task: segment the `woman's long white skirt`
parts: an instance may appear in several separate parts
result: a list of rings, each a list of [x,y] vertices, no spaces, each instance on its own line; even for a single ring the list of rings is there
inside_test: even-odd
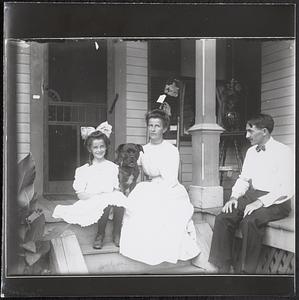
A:
[[[121,235],[120,246],[120,253],[132,259],[151,265],[156,265],[165,262],[175,263],[179,260],[187,260],[199,255],[199,250],[196,241],[195,229],[191,219],[193,214],[193,207],[190,202],[189,197],[184,187],[180,183],[172,188],[167,188],[161,184],[154,182],[141,182],[135,188],[128,197],[128,205],[124,217]]]

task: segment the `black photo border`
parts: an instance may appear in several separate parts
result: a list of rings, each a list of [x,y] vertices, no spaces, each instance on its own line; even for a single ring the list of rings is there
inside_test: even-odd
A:
[[[105,2],[90,3],[74,2],[47,3],[9,2],[5,1],[4,6],[4,38],[30,40],[34,39],[77,38],[91,38],[95,37],[106,38],[142,39],[158,37],[162,38],[213,37],[264,38],[296,38],[296,9],[295,2],[272,1],[268,2],[263,1],[235,2],[224,1],[220,3],[202,2],[176,3],[168,1],[157,3],[143,2],[143,4],[136,2]],[[295,282],[294,276],[229,276],[209,275],[191,276],[187,275],[177,276],[80,276],[30,277],[12,278],[6,277],[2,266],[2,293],[7,296],[32,296],[36,297],[49,296],[72,297],[95,296],[165,296],[252,295],[294,296]],[[5,127],[8,139],[4,154],[7,158],[7,169],[5,185],[7,197],[14,197],[16,167],[15,134],[15,103],[4,103],[4,109],[7,117]],[[3,211],[13,215],[14,208],[10,206]],[[5,234],[9,233],[9,220],[5,226],[7,230]]]

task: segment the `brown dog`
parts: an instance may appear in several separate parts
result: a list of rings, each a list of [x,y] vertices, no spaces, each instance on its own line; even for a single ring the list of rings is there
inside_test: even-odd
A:
[[[140,144],[128,143],[126,144],[122,144],[117,148],[116,153],[117,157],[115,163],[119,165],[119,178],[120,188],[123,193],[127,196],[133,190],[136,185],[137,179],[139,175],[139,168],[137,164],[138,159],[141,151],[143,152],[143,148]]]

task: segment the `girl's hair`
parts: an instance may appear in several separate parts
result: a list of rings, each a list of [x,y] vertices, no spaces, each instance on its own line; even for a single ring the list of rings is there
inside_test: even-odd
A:
[[[166,129],[168,129],[170,121],[170,116],[163,110],[159,109],[155,109],[147,113],[145,119],[146,117],[146,123],[148,126],[149,120],[149,119],[153,118],[157,118],[162,120],[163,126]]]
[[[88,162],[90,166],[94,157],[91,151],[92,142],[95,140],[103,140],[104,143],[106,147],[106,151],[104,157],[107,158],[108,154],[108,149],[110,145],[110,141],[108,137],[103,133],[100,131],[94,131],[87,137],[84,143],[85,146],[89,152],[89,158]]]

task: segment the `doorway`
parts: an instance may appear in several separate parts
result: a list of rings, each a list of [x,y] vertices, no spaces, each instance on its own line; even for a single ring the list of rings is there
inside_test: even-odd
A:
[[[107,116],[107,50],[105,41],[85,40],[68,40],[66,41],[49,43],[48,52],[48,78],[47,83],[44,83],[44,89],[47,94],[46,109],[45,135],[46,139],[45,156],[45,194],[69,194],[74,193],[72,186],[74,178],[75,169],[87,162],[88,154],[80,134],[80,127],[85,126],[90,126],[95,127],[106,120]]]

